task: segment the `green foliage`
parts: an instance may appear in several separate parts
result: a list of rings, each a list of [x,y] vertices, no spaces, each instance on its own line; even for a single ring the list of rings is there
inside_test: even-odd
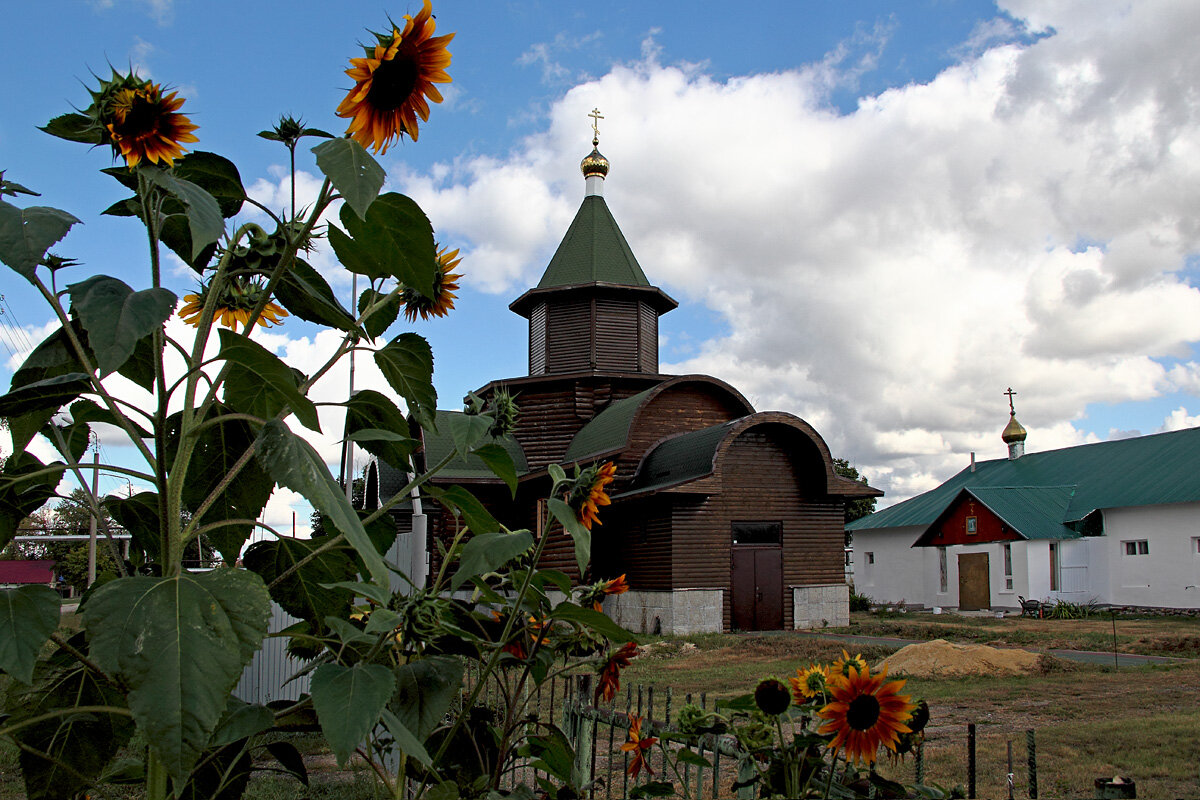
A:
[[[845,515],[845,522],[848,523],[873,513],[876,505],[876,498],[870,497],[851,501],[846,504]],[[860,474],[858,470],[845,459],[835,458],[833,462],[835,471],[840,476],[854,480],[864,485],[868,484],[866,477]]]
[[[258,576],[241,570],[221,569],[212,572],[161,578],[127,577],[110,582],[98,588],[83,608],[84,624],[90,635],[91,654],[99,668],[129,687],[128,704],[139,727],[150,737],[151,747],[173,779],[181,782],[194,766],[226,708],[228,696],[266,632],[270,610],[268,593]]]
[[[852,612],[868,612],[872,610],[872,599],[867,595],[858,593],[852,586],[849,593],[849,610]]]
[[[50,587],[33,585],[10,589],[0,590],[0,670],[26,684],[31,683],[36,656],[41,647],[58,626],[60,610],[59,595]]]
[[[277,732],[316,724],[342,764],[356,751],[368,760],[390,796],[403,796],[410,778],[428,783],[428,798],[494,797],[519,758],[534,758],[547,772],[537,782],[550,798],[579,796],[574,751],[554,720],[535,722],[530,703],[545,682],[566,670],[620,671],[608,654],[632,637],[591,606],[597,586],[575,587],[564,573],[538,568],[548,541],[560,531],[512,530],[467,489],[429,480],[455,458],[484,464],[517,495],[517,468],[500,439],[511,433],[517,407],[503,392],[465,414],[442,415],[454,450],[438,464],[421,464],[416,427],[432,432],[438,422],[433,353],[425,338],[404,330],[371,348],[394,395],[367,390],[345,399],[345,438],[401,470],[456,518],[455,533],[429,586],[383,560],[397,536],[392,511],[404,492],[379,509],[360,510],[348,500],[319,453],[289,427],[289,417],[318,434],[321,424],[306,376],[251,338],[250,318],[278,320],[279,309],[335,332],[340,346],[313,376],[326,375],[348,352],[386,335],[416,295],[431,297],[438,268],[432,225],[413,199],[382,190],[383,168],[353,139],[330,138],[312,150],[326,181],[307,209],[273,217],[273,230],[235,220],[247,198],[236,165],[217,154],[199,151],[102,169],[131,193],[102,212],[143,228],[151,255],[144,283],[86,274],[61,289],[60,270],[80,262],[48,252],[79,220],[65,210],[0,202],[0,260],[36,286],[63,325],[32,350],[0,400],[0,417],[11,431],[15,452],[0,466],[0,551],[34,513],[52,530],[78,534],[119,523],[133,538],[129,562],[113,558],[105,541],[96,552],[101,580],[81,600],[80,633],[52,649],[45,644],[59,622],[58,595],[43,586],[0,592],[0,669],[14,688],[0,721],[0,735],[23,746],[20,764],[30,798],[102,795],[104,784],[125,784],[148,800],[238,799],[263,763],[306,782],[303,759]],[[307,663],[312,693],[269,709],[230,696],[265,636],[272,601],[302,620],[279,634]],[[44,513],[64,474],[91,470],[87,445],[98,424],[124,433],[128,459],[98,469],[131,476],[147,489],[94,502],[82,489]],[[45,130],[68,141],[123,147],[110,117],[117,93],[158,92],[154,83],[114,71],[93,90],[86,110],[52,119]],[[319,522],[311,540],[270,537],[243,551],[276,485],[298,492],[314,506]],[[176,342],[165,330],[177,298],[161,284],[163,246],[182,258],[202,280],[184,315],[195,335]],[[352,311],[344,307],[327,280],[301,258],[318,235],[326,235],[343,268],[370,280]],[[549,509],[573,542],[580,574],[588,572],[592,536],[563,496],[558,467]],[[87,545],[36,543],[22,549],[51,555],[75,586],[86,582]],[[289,117],[261,135],[286,146],[294,169],[300,138],[329,135]],[[500,712],[479,703],[484,685],[502,686],[507,697]],[[114,374],[131,381],[154,398],[132,407]],[[191,572],[214,545],[226,563],[212,571]],[[45,465],[29,451],[48,441],[61,460]],[[0,195],[33,193],[0,175]],[[335,227],[323,223],[337,200],[344,201]],[[138,745],[117,756],[136,731]],[[470,588],[470,603],[449,595]]]

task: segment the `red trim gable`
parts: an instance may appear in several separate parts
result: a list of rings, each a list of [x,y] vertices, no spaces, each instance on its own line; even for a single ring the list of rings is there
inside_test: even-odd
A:
[[[913,546],[944,546],[978,544],[1020,540],[1024,538],[979,501],[964,490],[942,513]]]

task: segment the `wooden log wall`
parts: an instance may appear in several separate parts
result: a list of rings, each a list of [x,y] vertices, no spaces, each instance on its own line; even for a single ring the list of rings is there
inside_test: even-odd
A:
[[[843,502],[825,496],[823,461],[813,445],[807,453],[799,442],[789,441],[779,426],[761,426],[749,429],[730,445],[720,465],[722,493],[709,496],[677,496],[672,521],[672,543],[673,585],[680,587],[730,587],[731,527],[733,521],[777,521],[782,523],[783,593],[784,627],[789,630],[794,622],[790,586],[843,582]],[[731,623],[731,591],[725,594],[722,625],[727,630]]]

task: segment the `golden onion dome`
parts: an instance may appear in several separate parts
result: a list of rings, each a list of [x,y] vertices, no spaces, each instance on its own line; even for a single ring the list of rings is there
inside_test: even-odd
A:
[[[609,161],[600,153],[597,147],[598,142],[594,141],[594,146],[592,151],[581,161],[580,168],[585,178],[596,176],[603,178],[608,174],[610,167]]]
[[[1016,420],[1015,413],[1010,416],[1010,419],[1002,434],[1003,441],[1007,444],[1026,441],[1027,436],[1027,430]]]

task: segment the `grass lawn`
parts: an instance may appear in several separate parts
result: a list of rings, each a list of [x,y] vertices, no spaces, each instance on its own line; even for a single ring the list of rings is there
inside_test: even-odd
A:
[[[1020,677],[979,677],[939,680],[910,678],[905,690],[929,701],[932,715],[925,748],[927,778],[946,786],[967,783],[967,723],[977,724],[977,796],[1006,798],[1007,744],[1012,743],[1016,797],[1027,797],[1026,729],[1036,731],[1040,798],[1093,797],[1093,781],[1100,776],[1128,775],[1137,781],[1138,797],[1200,797],[1196,755],[1200,750],[1200,660],[1162,666],[1114,669],[1049,661],[1044,672]],[[689,692],[713,700],[750,691],[759,679],[772,674],[785,678],[812,661],[827,661],[841,654],[842,644],[806,634],[716,634],[679,638],[654,638],[622,677],[623,687],[655,687],[657,718],[669,689],[676,710]],[[1110,619],[1076,621],[972,618],[927,614],[855,615],[847,632],[924,639],[942,638],[970,642],[1019,644],[1033,650],[1057,648],[1110,649],[1113,625]],[[378,796],[370,775],[359,768],[339,770],[331,755],[312,736],[296,741],[308,763],[313,785],[306,789],[290,778],[265,774],[254,778],[246,795],[249,800],[298,800],[302,798],[339,798],[365,800]],[[1140,619],[1117,617],[1119,650],[1169,655],[1195,654],[1200,621],[1182,618]],[[17,800],[24,796],[13,747],[0,743],[0,800]],[[913,780],[912,760],[893,766],[884,763],[880,771],[902,781]],[[885,647],[854,648],[873,662],[891,652]],[[135,797],[109,793],[92,797]]]

